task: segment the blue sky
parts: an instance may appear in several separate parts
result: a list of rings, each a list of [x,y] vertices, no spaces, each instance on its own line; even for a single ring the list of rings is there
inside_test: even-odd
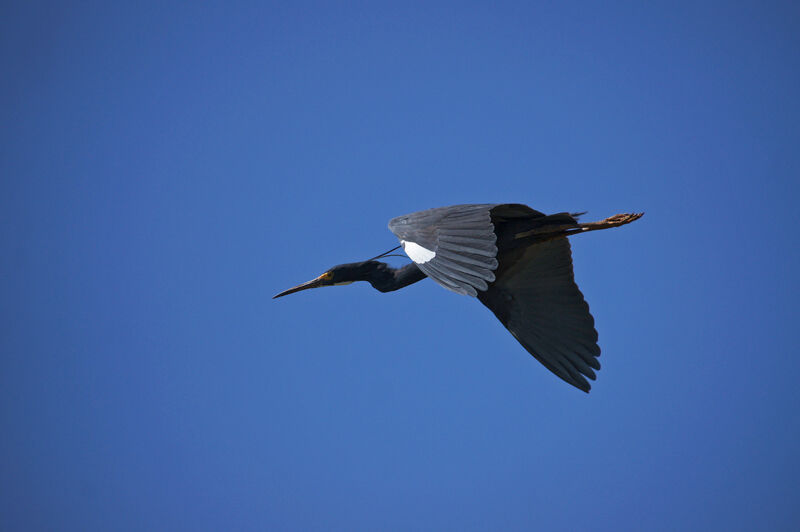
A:
[[[18,530],[795,530],[798,525],[798,351],[796,337],[799,254],[795,229],[800,167],[800,8],[789,2],[451,3],[78,3],[17,2],[0,7],[0,176],[0,529]],[[472,202],[522,202],[545,212],[588,211],[587,220],[635,210],[648,213],[632,226],[573,238],[574,273],[596,319],[604,366],[589,396],[563,383],[532,359],[478,301],[446,291],[427,280],[395,293],[381,295],[364,283],[312,291],[273,301],[271,296],[336,264],[366,259],[397,245],[386,224],[391,217],[431,207]]]

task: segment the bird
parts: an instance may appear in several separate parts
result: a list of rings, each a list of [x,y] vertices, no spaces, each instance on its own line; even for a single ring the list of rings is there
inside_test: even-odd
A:
[[[502,204],[467,204],[434,208],[392,218],[387,226],[400,241],[400,245],[366,261],[337,265],[312,280],[276,294],[273,299],[309,289],[365,281],[381,292],[390,292],[406,287],[427,277],[452,292],[476,298],[492,312],[527,352],[562,380],[587,393],[600,368],[598,336],[589,307],[575,282],[569,237],[582,233],[622,226],[641,218],[644,213],[623,213],[593,223],[581,223],[578,218],[585,214],[564,212],[548,215],[523,204],[506,203]],[[398,269],[378,260],[401,248],[412,262]]]

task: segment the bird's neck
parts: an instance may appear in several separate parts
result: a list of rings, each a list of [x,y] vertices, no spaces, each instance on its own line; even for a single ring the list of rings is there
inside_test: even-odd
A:
[[[368,261],[363,264],[362,271],[363,279],[369,282],[376,289],[382,292],[394,291],[419,281],[425,278],[425,274],[413,263],[407,265],[400,268],[393,268],[385,263],[377,261]]]

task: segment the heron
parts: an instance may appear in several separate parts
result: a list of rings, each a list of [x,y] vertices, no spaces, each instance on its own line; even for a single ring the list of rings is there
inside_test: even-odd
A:
[[[389,251],[365,261],[338,265],[309,281],[279,293],[273,299],[317,287],[351,284],[356,281],[367,281],[380,292],[390,292],[406,287],[427,277],[450,291],[475,298],[489,308],[527,352],[562,380],[587,393],[591,387],[587,379],[594,380],[600,367],[598,337],[588,305],[574,280],[570,243],[567,237],[587,232],[622,226],[641,218],[644,213],[623,213],[593,223],[581,223],[578,218],[585,213],[560,213],[547,215],[523,204],[467,204],[429,209],[393,218],[387,226],[400,239],[400,245]],[[398,269],[378,260],[401,248],[412,262]]]

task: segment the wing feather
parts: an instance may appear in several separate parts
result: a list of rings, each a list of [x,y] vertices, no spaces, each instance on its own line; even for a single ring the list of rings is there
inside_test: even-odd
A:
[[[419,266],[424,272],[435,279],[444,278],[450,284],[454,284],[458,287],[464,289],[468,295],[477,295],[473,293],[476,289],[485,290],[489,287],[484,280],[449,269],[440,262],[436,263],[432,261]]]
[[[591,387],[585,377],[593,380],[600,365],[597,358],[600,354],[594,322],[583,296],[574,281],[570,245],[565,237],[535,243],[526,249],[516,251],[517,255],[499,258],[500,266],[495,273],[497,279],[487,290],[477,296],[500,320],[528,352],[559,377],[587,393]]]
[[[440,259],[437,264],[452,270],[461,272],[484,280],[490,282],[495,280],[494,272],[488,269],[472,267],[449,259],[440,257]]]
[[[464,264],[476,266],[490,270],[495,270],[499,264],[495,258],[487,260],[486,256],[481,256],[469,253],[455,253],[445,249],[438,249],[437,256]]]
[[[461,294],[476,296],[478,291],[488,290],[488,283],[495,280],[494,271],[498,266],[496,238],[490,212],[494,205],[488,204],[474,205],[461,205],[432,209],[394,218],[389,223],[389,228],[404,244],[413,243],[424,248],[430,252],[419,258],[417,264],[425,274],[444,287]]]

